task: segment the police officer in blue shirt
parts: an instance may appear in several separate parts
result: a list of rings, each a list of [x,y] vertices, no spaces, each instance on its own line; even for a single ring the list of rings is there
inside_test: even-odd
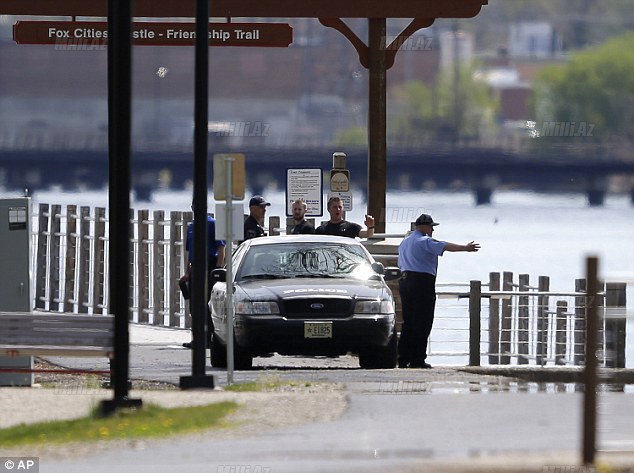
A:
[[[223,267],[225,263],[225,241],[216,239],[216,221],[211,215],[207,215],[207,248],[208,270],[209,274],[216,268]],[[193,261],[194,245],[194,223],[190,222],[187,229],[185,248],[188,255],[188,269],[187,273],[189,276],[191,285],[191,270]],[[213,322],[208,309],[207,327],[208,325],[208,335],[210,338],[213,331]],[[207,292],[207,301],[209,300],[211,293],[212,286],[211,279],[208,279]],[[192,342],[182,343],[185,348],[192,348]]]
[[[428,340],[433,324],[436,298],[435,283],[439,256],[442,256],[445,251],[456,252],[475,252],[480,249],[480,245],[473,242],[463,245],[432,239],[434,228],[438,223],[433,221],[432,216],[422,213],[415,221],[416,230],[403,239],[399,247],[398,260],[398,265],[403,274],[399,284],[399,291],[401,296],[403,321],[398,348],[399,359],[398,364],[400,368],[432,368],[426,361]]]

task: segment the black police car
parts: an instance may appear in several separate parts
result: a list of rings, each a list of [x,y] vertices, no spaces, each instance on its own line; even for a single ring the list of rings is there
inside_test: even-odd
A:
[[[350,353],[358,354],[361,368],[394,368],[397,360],[397,341],[395,321],[395,306],[393,296],[384,280],[400,278],[399,268],[386,268],[380,263],[376,262],[360,242],[350,238],[319,235],[256,237],[239,245],[233,256],[234,312],[234,365],[236,369],[250,369],[254,357],[267,355],[276,352],[282,355],[338,356]],[[225,268],[212,271],[213,287],[209,303],[214,323],[211,352],[211,366],[227,367],[227,331],[225,302],[227,285]]]

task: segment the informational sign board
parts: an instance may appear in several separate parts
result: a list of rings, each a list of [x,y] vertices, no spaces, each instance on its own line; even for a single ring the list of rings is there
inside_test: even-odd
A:
[[[32,21],[18,21],[13,27],[13,39],[18,44],[85,45],[106,45],[108,38],[108,22]],[[293,33],[291,25],[283,23],[209,23],[209,45],[217,46],[287,47],[292,43]],[[135,45],[166,46],[195,46],[196,23],[162,22],[134,22],[131,41]]]
[[[328,201],[332,197],[337,196],[341,198],[343,205],[343,211],[352,211],[353,207],[353,201],[351,192],[328,192]]]
[[[322,202],[323,190],[323,172],[321,168],[310,168],[294,169],[288,168],[287,173],[286,198],[286,208],[287,216],[292,216],[292,204],[295,200],[300,199],[304,200],[307,205],[306,217],[314,217],[323,215],[323,206]]]
[[[240,153],[230,153],[222,154],[218,153],[213,155],[213,183],[214,199],[220,201],[227,200],[227,163],[232,162],[231,176],[232,178],[231,186],[232,192],[232,199],[240,200],[244,199],[245,193],[246,172],[245,169],[245,155]]]

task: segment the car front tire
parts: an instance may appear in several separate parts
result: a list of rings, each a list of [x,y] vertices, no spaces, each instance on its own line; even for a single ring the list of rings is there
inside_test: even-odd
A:
[[[359,354],[359,363],[361,368],[366,369],[392,369],[396,367],[398,357],[396,328],[394,328],[387,345],[383,347],[373,347],[362,350]]]
[[[226,347],[221,344],[215,332],[212,336],[212,339],[210,349],[210,361],[212,367],[223,368],[227,368],[227,354]]]
[[[234,341],[234,368],[237,370],[248,370],[252,369],[253,365],[253,357],[250,352],[243,348]]]

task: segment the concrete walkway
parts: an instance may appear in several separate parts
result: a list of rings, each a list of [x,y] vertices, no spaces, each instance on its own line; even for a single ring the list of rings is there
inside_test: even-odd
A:
[[[452,368],[425,370],[361,370],[345,367],[347,360],[339,360],[342,369],[316,371],[315,378],[348,379],[342,397],[332,392],[303,397],[293,394],[278,403],[270,392],[261,396],[255,409],[264,413],[249,429],[226,434],[210,433],[174,439],[92,446],[76,449],[69,458],[36,448],[26,454],[41,457],[41,471],[47,473],[98,472],[165,472],[272,473],[374,471],[536,471],[575,471],[581,457],[582,393],[569,389],[523,387],[518,384],[490,384],[488,375],[464,373]],[[634,465],[634,400],[629,392],[601,392],[599,396],[599,426],[597,439],[602,462]],[[192,355],[179,344],[189,340],[189,332],[151,327],[132,326],[133,357],[142,354],[152,367],[144,374],[170,379],[187,367]],[[0,402],[4,413],[14,410],[19,403],[31,406],[38,404],[42,411],[54,411],[64,406],[78,407],[79,396],[59,395],[44,389],[21,388],[45,394],[31,398],[19,388],[0,389]],[[200,393],[173,391],[174,403],[184,403]],[[293,411],[294,421],[277,426],[266,420],[288,414]],[[176,372],[165,368],[165,359],[178,366]],[[300,377],[308,372],[291,369],[289,376]],[[200,394],[219,399],[217,391]],[[151,394],[143,391],[143,397],[149,399]],[[279,371],[280,380],[287,372]],[[256,404],[255,398],[246,402]]]

